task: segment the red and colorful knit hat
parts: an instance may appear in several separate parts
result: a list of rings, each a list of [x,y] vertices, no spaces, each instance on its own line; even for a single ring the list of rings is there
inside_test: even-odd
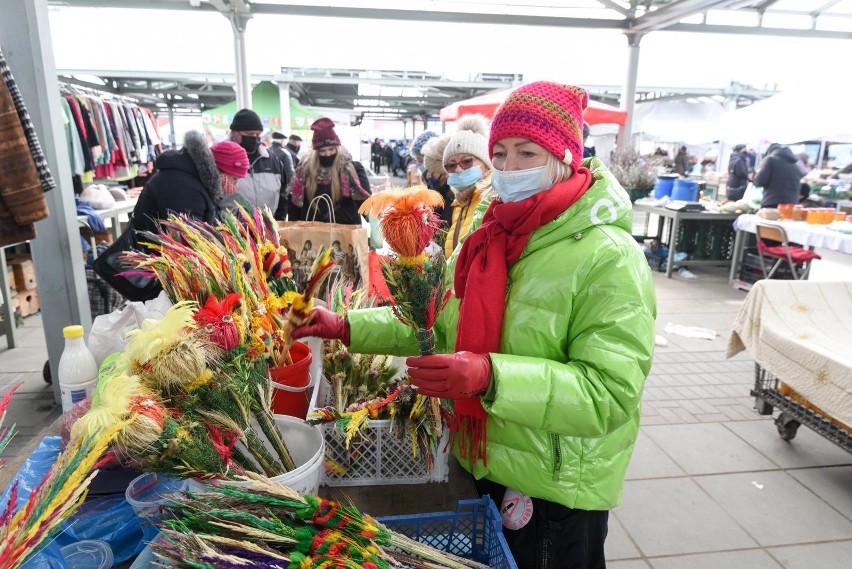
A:
[[[510,94],[497,111],[492,121],[489,142],[489,155],[493,157],[494,144],[505,138],[514,137],[524,138],[534,142],[545,148],[553,155],[576,170],[580,165],[583,155],[583,112],[588,102],[588,93],[579,87],[541,81],[522,86]]]
[[[249,167],[249,161],[246,151],[237,143],[230,141],[221,141],[210,148],[219,171],[230,174],[238,178],[244,178],[247,174]]]

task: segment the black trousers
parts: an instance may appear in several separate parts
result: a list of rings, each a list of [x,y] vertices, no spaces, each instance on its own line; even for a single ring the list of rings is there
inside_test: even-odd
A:
[[[604,544],[608,529],[608,511],[588,511],[568,508],[559,504],[532,497],[532,517],[524,527],[512,531],[504,526],[503,533],[519,569],[605,569]],[[480,496],[489,494],[499,509],[506,491],[505,486],[483,479],[474,482]]]

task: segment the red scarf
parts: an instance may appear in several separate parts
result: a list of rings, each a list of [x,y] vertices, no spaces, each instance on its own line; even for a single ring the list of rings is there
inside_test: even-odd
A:
[[[486,212],[481,227],[468,236],[461,249],[455,269],[454,282],[456,296],[461,300],[455,352],[468,351],[476,353],[499,353],[501,332],[505,307],[508,270],[520,257],[533,231],[551,222],[575,203],[591,185],[592,175],[587,168],[581,167],[568,179],[523,201],[507,203],[494,199]],[[472,464],[480,458],[487,464],[486,450],[487,436],[486,429],[487,415],[478,396],[455,401],[456,420],[450,430],[465,434],[460,440],[460,457],[466,458],[469,452]],[[471,295],[465,295],[469,286]]]

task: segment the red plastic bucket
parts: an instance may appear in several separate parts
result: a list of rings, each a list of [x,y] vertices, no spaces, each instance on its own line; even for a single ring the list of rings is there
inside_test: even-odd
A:
[[[271,367],[269,371],[272,382],[272,414],[281,414],[296,417],[304,420],[307,415],[311,394],[312,381],[309,370],[312,359],[310,348],[303,342],[295,342],[289,351],[293,364],[282,367]]]

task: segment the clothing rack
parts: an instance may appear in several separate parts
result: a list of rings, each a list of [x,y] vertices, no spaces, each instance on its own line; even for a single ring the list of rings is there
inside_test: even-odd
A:
[[[88,95],[110,100],[142,106],[141,101],[137,99],[123,95],[118,94],[72,83],[65,81],[59,81],[60,92],[74,94],[74,95],[81,94]]]

